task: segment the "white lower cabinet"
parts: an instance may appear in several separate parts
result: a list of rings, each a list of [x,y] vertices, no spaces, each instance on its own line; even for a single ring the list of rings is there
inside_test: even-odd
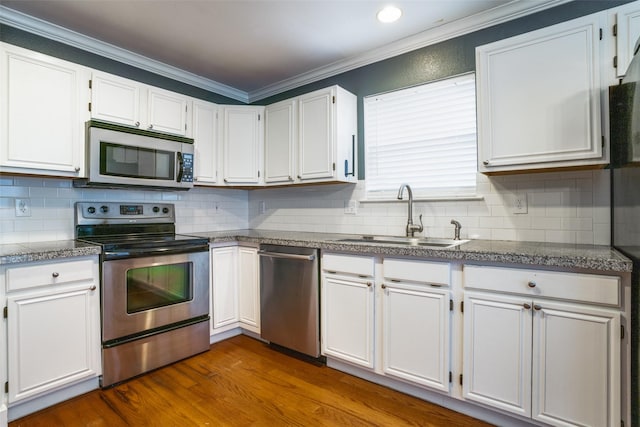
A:
[[[211,335],[239,327],[260,334],[260,307],[259,266],[257,248],[239,246],[213,247],[210,252],[211,256]]]
[[[524,294],[530,292],[554,292],[546,280],[556,274],[554,287],[561,293],[563,276],[570,280],[571,274],[544,272],[539,276],[541,289],[537,290],[539,283],[532,279],[519,281],[527,271],[533,276],[537,273],[532,270],[515,270],[488,267],[493,276],[493,287],[503,282],[503,292],[522,292],[521,296],[511,296],[478,290],[466,291],[464,299],[464,341],[463,398],[484,404],[555,426],[619,426],[621,421],[620,392],[620,310],[573,302],[558,301]],[[483,287],[483,280],[491,276],[481,271],[483,267],[473,266],[465,279],[465,286]],[[618,278],[602,276],[604,290]],[[579,301],[583,296],[578,289],[572,297]]]
[[[34,263],[5,268],[2,275],[6,283],[7,299],[8,399],[9,405],[50,392],[89,378],[96,377],[101,373],[100,353],[99,284],[98,261],[96,257],[66,261]]]

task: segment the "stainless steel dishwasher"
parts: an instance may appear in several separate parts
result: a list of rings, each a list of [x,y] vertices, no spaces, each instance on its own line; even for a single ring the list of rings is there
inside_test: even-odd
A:
[[[270,245],[261,245],[259,253],[260,257],[261,332],[261,337],[269,342],[316,358],[320,357],[319,283],[319,272],[318,249],[297,247]]]

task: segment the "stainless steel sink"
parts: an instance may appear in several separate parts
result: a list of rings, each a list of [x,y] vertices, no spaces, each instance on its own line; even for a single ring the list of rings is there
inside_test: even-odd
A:
[[[404,237],[384,236],[377,236],[365,235],[360,237],[341,239],[338,241],[345,242],[361,242],[363,243],[368,242],[372,243],[393,244],[439,248],[447,248],[456,247],[468,242],[470,240],[457,240],[451,239],[429,238]]]

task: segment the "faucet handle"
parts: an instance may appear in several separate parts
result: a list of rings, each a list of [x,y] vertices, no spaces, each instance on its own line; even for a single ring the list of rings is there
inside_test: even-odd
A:
[[[422,216],[424,215],[420,214],[419,217],[420,226],[419,227],[417,230],[419,232],[423,232],[424,228],[422,220]]]

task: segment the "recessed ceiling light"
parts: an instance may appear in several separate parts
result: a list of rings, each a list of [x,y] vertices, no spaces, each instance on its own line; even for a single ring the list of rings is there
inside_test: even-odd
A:
[[[389,23],[394,22],[400,18],[403,12],[398,8],[394,6],[387,6],[379,11],[377,15],[378,20],[383,23]]]

